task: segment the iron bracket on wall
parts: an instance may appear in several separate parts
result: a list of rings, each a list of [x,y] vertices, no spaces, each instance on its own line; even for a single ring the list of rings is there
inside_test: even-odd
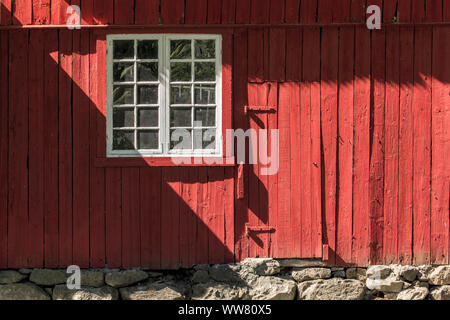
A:
[[[247,237],[249,237],[251,232],[262,233],[272,233],[276,231],[275,227],[269,226],[250,226],[246,224],[245,227],[245,233]]]
[[[245,106],[244,109],[244,111],[246,115],[250,113],[250,112],[259,113],[276,113],[277,109],[275,107],[263,106]]]

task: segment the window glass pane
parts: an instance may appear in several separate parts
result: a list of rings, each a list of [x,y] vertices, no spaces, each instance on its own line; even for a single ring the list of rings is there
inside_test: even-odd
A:
[[[114,86],[113,93],[113,104],[115,105],[128,104],[134,104],[134,86]]]
[[[139,149],[158,149],[159,139],[159,132],[155,130],[156,131],[138,131],[138,139]]]
[[[133,82],[134,80],[134,64],[132,63],[126,63],[120,62],[122,63],[116,63],[114,64],[113,77],[115,82]]]
[[[195,58],[198,59],[211,59],[215,58],[215,40],[195,40]]]
[[[158,59],[158,41],[156,40],[141,40],[143,41],[138,41],[137,54],[137,58],[140,59]]]
[[[205,129],[201,130],[198,129],[194,130],[194,149],[214,149],[216,148],[215,139],[216,133],[216,129]]]
[[[134,57],[134,40],[114,40],[114,53],[113,55],[114,59],[133,59]]]
[[[195,63],[195,81],[215,81],[216,76],[215,73],[215,63],[213,62],[203,62],[199,63]]]
[[[192,134],[191,130],[185,129],[174,129],[176,130],[171,130],[170,137],[171,141],[170,142],[170,149],[192,149],[192,143],[191,134]]]
[[[134,109],[132,108],[114,108],[113,115],[113,124],[114,128],[129,127],[133,127],[135,126],[134,121]]]
[[[158,117],[158,108],[139,108],[138,111],[138,126],[141,127],[158,127],[158,122],[159,124]]]
[[[209,85],[195,85],[194,89],[195,91],[195,104],[214,104],[216,103],[215,98],[215,85],[211,85],[207,84]]]
[[[137,76],[138,81],[158,81],[158,64],[157,62],[151,63],[139,63],[137,64],[138,72],[138,78]]]
[[[173,127],[191,127],[191,108],[181,108],[175,107],[177,108],[171,108],[170,113],[170,126]]]
[[[171,86],[170,103],[173,104],[191,104],[191,85],[173,85]]]
[[[138,104],[158,104],[158,86],[156,85],[139,85],[138,88]]]
[[[191,81],[192,77],[191,71],[192,67],[191,63],[183,63],[178,62],[176,63],[171,63],[171,67],[170,78],[171,81]]]
[[[191,40],[171,40],[170,43],[170,58],[173,59],[190,59],[191,57]]]
[[[116,150],[133,150],[134,148],[134,131],[123,131],[115,130],[113,133],[113,149]]]
[[[195,108],[195,121],[200,123],[194,125],[199,126],[208,127],[215,126],[215,118],[216,114],[215,113],[215,108]]]

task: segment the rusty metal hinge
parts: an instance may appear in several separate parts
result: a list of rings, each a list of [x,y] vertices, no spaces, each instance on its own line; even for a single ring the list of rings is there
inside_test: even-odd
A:
[[[258,113],[276,113],[277,111],[276,107],[262,106],[245,106],[244,110],[245,114],[247,114],[251,112]]]
[[[247,237],[249,236],[250,232],[261,233],[272,233],[276,231],[275,227],[269,226],[250,226],[246,224],[245,227],[245,233]]]

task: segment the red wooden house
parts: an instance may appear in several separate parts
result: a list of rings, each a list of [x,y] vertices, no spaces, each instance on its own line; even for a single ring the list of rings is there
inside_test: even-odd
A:
[[[1,0],[0,58],[0,268],[59,267],[75,264],[85,268],[108,267],[169,269],[201,263],[222,263],[242,260],[247,257],[308,258],[324,259],[328,264],[365,266],[371,263],[450,264],[450,0],[36,0]],[[187,164],[174,163],[173,157],[224,159],[226,129],[278,129],[279,145],[279,169],[275,175],[262,175],[263,163],[243,164],[235,159]],[[366,8],[373,4],[382,8],[382,30],[369,30],[366,26]],[[80,7],[81,29],[68,25],[76,11],[68,10],[69,4]],[[181,128],[189,134],[176,140],[169,139],[174,128]],[[209,145],[198,138],[210,134]],[[187,147],[175,148],[182,141]]]

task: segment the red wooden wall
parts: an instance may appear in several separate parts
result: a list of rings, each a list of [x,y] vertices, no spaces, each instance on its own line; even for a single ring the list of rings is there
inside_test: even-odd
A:
[[[238,168],[102,167],[93,164],[97,151],[92,143],[102,131],[95,125],[103,120],[101,93],[105,91],[105,65],[98,55],[106,50],[104,41],[98,40],[95,27],[73,32],[65,28],[25,28],[21,25],[65,25],[68,1],[44,0],[1,0],[0,53],[0,243],[0,268],[37,267],[63,267],[74,263],[84,267],[125,267],[173,268],[200,263],[220,263],[257,256],[322,258],[323,243],[330,247],[329,262],[333,264],[406,263],[450,264],[450,161],[450,0],[345,0],[339,1],[323,0],[71,0],[71,4],[80,5],[84,25],[116,24],[123,33],[137,31],[124,25],[191,25],[202,33],[201,25],[232,33],[233,69],[233,124],[235,128],[280,129],[280,170],[276,176],[262,176],[259,165],[244,166],[244,198],[235,197]],[[372,3],[383,7],[383,30],[370,32],[364,25],[364,8]],[[277,107],[277,113],[244,115],[244,106],[262,104]],[[246,232],[248,226],[263,230]]]

